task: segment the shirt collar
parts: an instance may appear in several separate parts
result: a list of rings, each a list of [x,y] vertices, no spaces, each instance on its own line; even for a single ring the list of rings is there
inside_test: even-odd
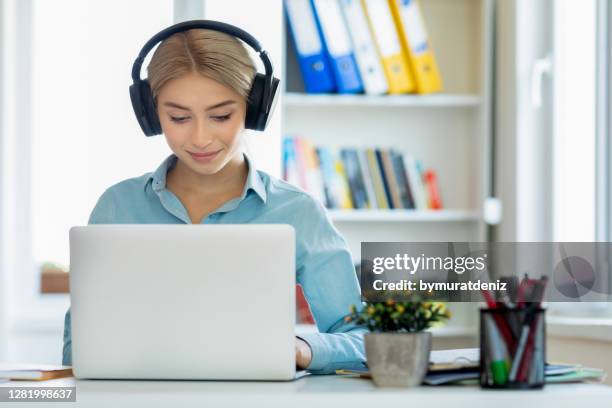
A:
[[[248,167],[248,173],[245,187],[240,199],[244,199],[249,190],[254,191],[261,200],[265,203],[267,198],[267,194],[265,186],[261,177],[255,167],[253,162],[246,153],[244,157]],[[158,192],[166,188],[166,178],[168,171],[174,167],[178,159],[175,154],[171,154],[166,158],[154,172],[150,174],[145,183],[145,188],[149,181],[152,180],[152,187],[154,191]]]

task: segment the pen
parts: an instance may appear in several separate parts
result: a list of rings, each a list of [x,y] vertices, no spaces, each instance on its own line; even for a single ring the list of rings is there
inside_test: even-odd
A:
[[[535,304],[532,304],[526,309],[524,323],[522,327],[521,334],[514,358],[512,362],[512,365],[509,377],[509,379],[511,382],[515,381],[518,373],[519,368],[525,349],[527,341],[530,331],[530,327],[535,315]]]
[[[503,340],[491,316],[484,316],[487,334],[489,339],[488,343],[490,355],[492,360],[490,364],[490,368],[492,373],[493,381],[494,385],[505,385],[508,379],[507,364],[506,358],[508,354]]]
[[[493,316],[501,334],[506,343],[507,347],[512,351],[514,350],[515,346],[515,338],[512,331],[507,322],[502,315],[497,314],[493,314]],[[488,290],[482,290],[483,296],[487,304],[490,309],[494,309],[498,308],[496,303],[491,295]]]
[[[544,376],[543,369],[544,365],[543,361],[544,357],[543,327],[544,321],[543,315],[540,315],[535,328],[535,336],[533,348],[533,356],[532,360],[529,374],[528,379],[529,384],[539,383],[544,381]]]
[[[521,308],[525,306],[526,300],[528,297],[526,293],[531,284],[530,280],[527,273],[525,273],[525,274],[519,285],[518,289],[517,300],[517,306]]]
[[[530,331],[528,336],[524,354],[522,358],[519,362],[519,367],[517,377],[517,381],[526,381],[530,367],[531,362],[534,352],[535,342],[535,338],[537,334],[535,328],[538,327],[539,318],[540,316],[536,315],[530,327]]]

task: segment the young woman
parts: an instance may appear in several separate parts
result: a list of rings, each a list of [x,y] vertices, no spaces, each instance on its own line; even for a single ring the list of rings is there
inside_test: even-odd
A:
[[[351,304],[361,305],[359,287],[346,242],[330,222],[322,205],[302,190],[256,169],[252,160],[244,151],[244,136],[247,100],[256,72],[255,66],[241,42],[227,33],[205,29],[189,29],[172,35],[162,42],[154,53],[148,68],[148,79],[163,133],[172,152],[154,172],[123,181],[108,188],[99,199],[89,218],[89,224],[109,223],[228,224],[255,223],[284,223],[293,225],[296,232],[296,280],[302,286],[319,330],[296,338],[296,365],[316,373],[331,373],[338,368],[358,364],[364,360],[363,334],[367,329],[343,322]],[[65,318],[63,364],[71,365],[71,331],[69,309]]]

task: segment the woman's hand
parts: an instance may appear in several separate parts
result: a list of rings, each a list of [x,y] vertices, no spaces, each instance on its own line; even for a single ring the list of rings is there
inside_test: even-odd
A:
[[[309,365],[312,359],[312,351],[309,345],[303,340],[296,337],[295,347],[296,357],[296,364],[299,369],[306,369]]]

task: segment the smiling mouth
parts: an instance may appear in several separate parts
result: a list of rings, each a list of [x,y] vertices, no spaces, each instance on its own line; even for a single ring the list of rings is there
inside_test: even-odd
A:
[[[201,163],[208,163],[213,161],[223,149],[214,152],[206,153],[202,153],[198,154],[189,152],[190,155],[194,161]]]
[[[200,158],[211,157],[215,155],[221,151],[222,150],[219,150],[217,151],[205,153],[195,153],[189,152],[189,154],[195,157]]]

